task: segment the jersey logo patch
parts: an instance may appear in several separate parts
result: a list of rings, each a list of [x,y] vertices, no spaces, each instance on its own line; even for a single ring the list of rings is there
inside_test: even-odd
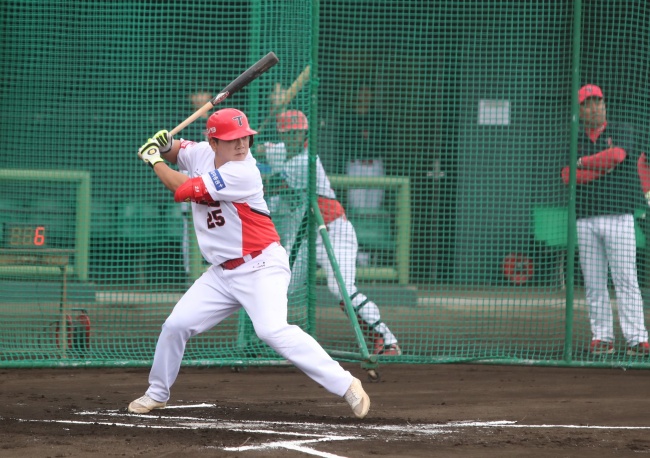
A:
[[[214,170],[209,172],[209,175],[217,191],[224,189],[226,185],[221,176],[218,170]]]

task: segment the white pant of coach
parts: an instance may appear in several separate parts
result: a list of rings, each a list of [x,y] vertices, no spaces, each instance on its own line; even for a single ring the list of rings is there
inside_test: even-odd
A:
[[[633,346],[648,341],[648,334],[644,322],[643,302],[638,282],[636,264],[636,245],[634,223],[634,216],[630,215],[610,215],[577,219],[577,234],[581,267],[584,276],[586,298],[589,308],[591,328],[594,339],[610,342],[614,341],[613,315],[608,288],[608,263],[615,289],[620,324],[623,335],[629,345]]]

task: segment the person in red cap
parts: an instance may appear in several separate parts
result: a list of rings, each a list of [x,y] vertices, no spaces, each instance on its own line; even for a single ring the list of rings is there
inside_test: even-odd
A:
[[[603,100],[603,94],[601,88],[595,85],[589,84],[584,86],[579,90],[578,95],[578,100],[579,104],[583,104],[588,98],[592,97],[596,100]]]
[[[401,356],[401,350],[396,337],[382,319],[378,305],[356,288],[356,260],[359,247],[354,226],[347,218],[343,207],[337,199],[321,161],[316,158],[316,187],[318,207],[323,217],[337,262],[348,294],[363,332],[372,342],[372,353],[385,356]],[[307,116],[299,110],[288,110],[276,115],[276,127],[282,141],[276,144],[268,143],[257,151],[264,154],[275,175],[282,177],[281,188],[290,192],[286,196],[296,193],[305,193],[308,187],[308,167],[309,155],[306,141],[306,137],[309,126]],[[307,250],[306,235],[300,228],[297,232],[294,227],[292,239],[284,242],[295,261],[292,267],[292,278],[290,290],[304,283],[307,272]],[[331,265],[322,239],[319,235],[316,240],[316,261],[326,274],[329,291],[344,305],[334,270]],[[306,205],[302,205],[293,211],[297,216],[294,221],[300,221],[306,213]],[[306,203],[306,196],[297,199],[292,195],[292,200]]]
[[[174,140],[166,130],[159,131],[139,149],[138,156],[151,167],[162,183],[173,193],[175,202],[190,202],[197,241],[203,257],[212,265],[196,280],[178,302],[164,323],[157,343],[149,378],[149,387],[145,394],[128,405],[130,413],[146,413],[166,406],[171,388],[179,372],[186,344],[189,339],[212,328],[243,307],[252,321],[257,336],[279,354],[330,392],[345,398],[357,418],[364,418],[368,413],[370,401],[359,380],[328,355],[315,339],[297,326],[288,324],[288,287],[291,276],[287,253],[282,246],[265,200],[261,175],[250,150],[256,131],[249,126],[247,116],[241,111],[230,107],[214,112],[206,122],[206,141],[197,143],[185,140]],[[177,164],[178,172],[165,163]]]
[[[578,142],[576,202],[577,233],[580,264],[583,274],[586,299],[588,303],[592,336],[590,353],[597,355],[614,353],[614,338],[613,315],[608,288],[608,266],[614,284],[617,301],[620,326],[627,345],[627,354],[633,356],[650,356],[647,330],[644,323],[643,301],[637,279],[635,226],[634,217],[635,210],[647,206],[641,189],[637,166],[639,155],[632,130],[626,126],[608,122],[603,91],[597,85],[587,84],[578,91],[579,116],[584,128]],[[562,169],[561,175],[564,183],[569,184],[569,165]]]

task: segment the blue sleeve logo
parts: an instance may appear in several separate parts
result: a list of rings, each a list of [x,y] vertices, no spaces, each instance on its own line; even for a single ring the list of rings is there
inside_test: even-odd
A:
[[[209,175],[217,191],[219,191],[225,188],[226,186],[218,170],[214,170],[209,172]]]

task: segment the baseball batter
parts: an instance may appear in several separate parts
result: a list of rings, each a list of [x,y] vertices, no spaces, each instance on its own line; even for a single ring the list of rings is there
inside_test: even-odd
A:
[[[316,177],[319,209],[323,217],[337,262],[348,293],[364,334],[373,341],[373,353],[381,355],[400,355],[401,351],[396,337],[382,320],[378,306],[356,288],[356,259],[359,246],[354,227],[346,217],[344,209],[337,199],[319,157],[316,162],[317,173]],[[309,156],[305,141],[308,128],[308,120],[303,112],[296,110],[281,112],[277,117],[277,129],[284,141],[277,144],[266,143],[263,149],[274,173],[280,176],[288,189],[305,193],[308,183],[308,164]],[[296,260],[292,269],[293,274],[289,291],[305,282],[307,263],[307,243],[290,240],[284,243],[290,251],[292,246],[299,246]],[[316,243],[316,261],[326,274],[328,287],[331,293],[340,299],[343,308],[342,298],[336,279],[334,271],[329,261],[322,239],[319,234]],[[306,209],[304,205],[295,210],[301,216],[293,221],[300,220]],[[307,202],[303,195],[302,202]]]
[[[618,304],[619,319],[623,335],[627,342],[627,354],[646,356],[650,354],[647,331],[644,322],[643,302],[637,279],[634,216],[635,209],[646,206],[637,172],[638,153],[632,133],[628,128],[608,122],[606,116],[606,108],[602,91],[597,85],[586,85],[579,90],[580,118],[584,126],[584,132],[579,141],[578,150],[576,202],[577,233],[580,262],[584,279],[586,299],[589,306],[592,341],[589,349],[593,355],[614,353],[614,340],[613,317],[608,288],[608,264],[614,285]],[[562,169],[562,179],[566,185],[569,181],[569,166]]]
[[[193,222],[201,253],[211,266],[185,293],[164,323],[157,344],[149,378],[149,388],[143,396],[130,403],[128,410],[134,413],[146,413],[154,409],[165,407],[170,395],[170,390],[178,374],[188,339],[210,329],[243,307],[251,319],[258,337],[290,362],[332,393],[344,397],[358,418],[365,417],[371,403],[360,382],[328,355],[314,339],[300,328],[287,322],[287,290],[291,276],[286,251],[281,245],[265,201],[261,176],[249,149],[257,132],[251,129],[245,114],[237,109],[227,108],[213,113],[207,120],[206,141],[198,143],[184,140],[173,140],[166,131],[158,131],[138,152],[139,157],[152,168],[160,180],[174,195],[175,202],[191,201]],[[164,162],[163,158],[173,164],[177,164],[180,171],[175,171]]]

